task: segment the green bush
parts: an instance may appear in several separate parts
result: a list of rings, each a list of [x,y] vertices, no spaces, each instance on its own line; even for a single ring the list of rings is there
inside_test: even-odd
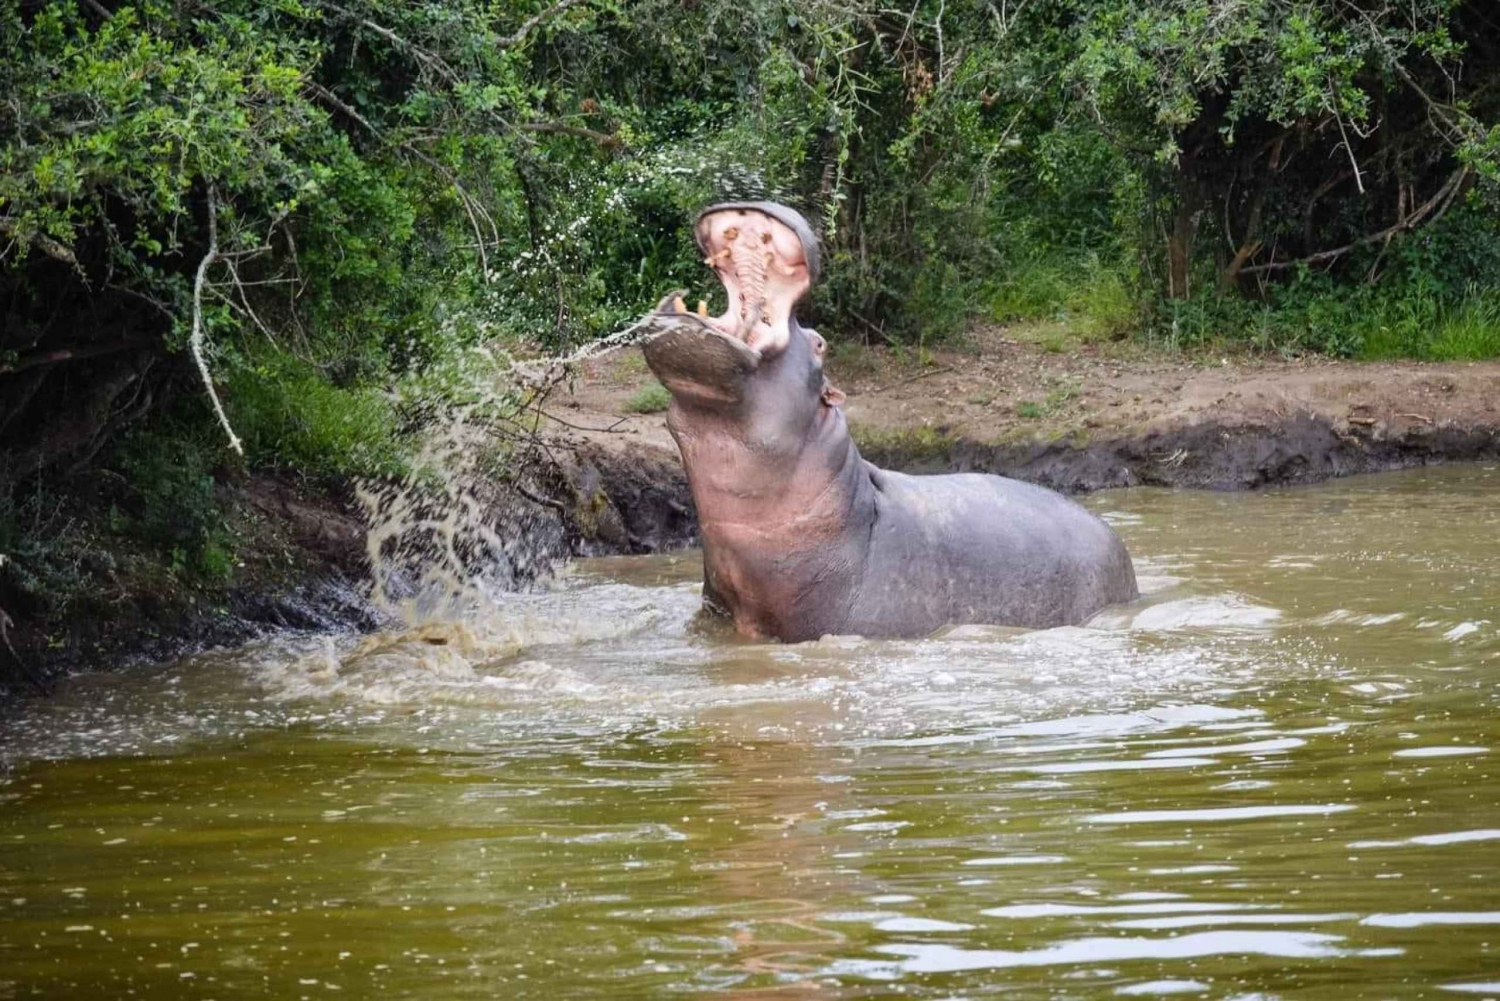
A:
[[[329,380],[334,363],[319,365],[282,351],[264,349],[229,363],[225,394],[230,421],[245,442],[247,451],[265,463],[304,475],[319,477],[397,475],[402,471],[403,448],[395,406],[389,393],[365,382],[358,372],[349,376],[350,385],[335,384]]]
[[[117,451],[114,463],[132,492],[125,500],[125,509],[112,519],[117,529],[160,550],[173,574],[190,574],[213,580],[227,580],[233,568],[232,542],[224,526],[226,520],[208,456],[201,440],[161,432],[130,436]]]

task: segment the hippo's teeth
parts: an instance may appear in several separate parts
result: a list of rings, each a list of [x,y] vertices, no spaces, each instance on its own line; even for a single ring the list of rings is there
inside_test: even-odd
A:
[[[673,303],[675,312],[680,313],[687,313],[686,305],[682,297],[679,296],[674,298]]]
[[[700,299],[697,305],[697,315],[702,318],[708,318],[708,309],[706,300]]]
[[[723,236],[726,241],[732,241],[738,238],[739,234],[739,229],[736,227],[729,227],[723,232]]]
[[[715,253],[708,256],[704,259],[704,264],[710,267],[714,267],[720,262],[731,256],[730,248],[724,247]]]
[[[761,244],[767,244],[773,240],[772,234],[768,231],[761,233]]]

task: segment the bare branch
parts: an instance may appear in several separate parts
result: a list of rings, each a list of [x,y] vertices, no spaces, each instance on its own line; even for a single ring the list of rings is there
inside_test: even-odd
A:
[[[1334,102],[1334,115],[1339,127],[1343,146],[1349,157],[1357,187],[1361,195],[1366,193],[1363,181],[1362,173],[1349,140],[1342,116],[1338,108],[1338,95],[1330,76],[1329,81],[1330,92]]]
[[[460,83],[459,74],[439,55],[407,39],[388,28],[358,14],[342,6],[325,0],[324,6],[352,20],[383,38],[402,50],[410,52],[418,61],[431,67],[453,84]]]
[[[1456,196],[1468,174],[1470,168],[1463,166],[1453,173],[1439,190],[1430,199],[1400,222],[1376,233],[1368,235],[1343,246],[1313,254],[1299,259],[1265,264],[1240,269],[1242,273],[1255,273],[1282,270],[1299,266],[1334,260],[1352,251],[1392,237],[1402,232],[1414,229],[1436,209],[1440,209],[1435,219],[1441,217]]]
[[[65,348],[27,354],[8,364],[0,365],[0,374],[12,374],[38,367],[112,354],[151,344],[150,339],[133,338],[73,348]]]
[[[341,99],[331,91],[316,82],[308,81],[306,85],[309,91],[317,98],[345,115],[379,138],[383,138],[381,131],[359,112]]]
[[[39,231],[29,236],[29,242],[44,254],[81,272],[79,264],[73,251],[65,245],[44,233]],[[8,217],[0,217],[0,231],[19,238],[19,226],[15,219]]]
[[[502,48],[509,48],[521,44],[532,31],[543,21],[581,2],[581,0],[556,0],[558,1],[529,19],[513,34],[500,40],[498,44]]]
[[[243,456],[244,452],[242,444],[229,422],[219,397],[214,387],[211,376],[203,351],[205,335],[202,317],[202,299],[208,270],[219,257],[217,222],[217,200],[215,186],[210,184],[207,191],[208,209],[209,246],[196,271],[192,307],[192,329],[189,341],[189,347],[218,419],[228,437],[230,448],[237,454]]]
[[[595,131],[587,128],[556,122],[539,122],[537,123],[523,123],[512,126],[521,131],[560,134],[588,139],[605,148],[621,147],[622,143],[617,135]]]

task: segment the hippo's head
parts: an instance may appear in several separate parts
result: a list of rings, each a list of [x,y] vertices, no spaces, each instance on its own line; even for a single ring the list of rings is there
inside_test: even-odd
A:
[[[800,327],[792,311],[819,275],[820,255],[817,240],[805,219],[798,212],[772,202],[716,204],[700,213],[694,229],[698,246],[726,289],[727,311],[712,317],[703,301],[691,312],[679,292],[666,297],[647,321],[655,335],[642,346],[649,366],[673,397],[672,423],[676,428],[697,419],[738,426],[739,436],[765,447],[802,441],[823,413],[843,401],[843,395],[827,384],[822,371],[827,344],[818,333]]]

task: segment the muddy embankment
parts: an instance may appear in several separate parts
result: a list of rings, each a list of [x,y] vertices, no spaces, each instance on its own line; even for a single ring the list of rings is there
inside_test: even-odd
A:
[[[909,472],[983,471],[1016,477],[1071,493],[1138,485],[1234,490],[1310,483],[1341,476],[1449,462],[1500,460],[1500,363],[1369,365],[1124,357],[1094,347],[1063,351],[991,330],[957,351],[933,354],[920,365],[875,349],[830,361],[830,377],[850,394],[846,411],[867,459]],[[276,630],[369,631],[383,620],[370,602],[363,526],[350,496],[310,495],[293,483],[261,478],[226,486],[239,563],[225,584],[207,589],[175,586],[170,574],[108,570],[100,593],[45,621],[12,612],[7,639],[11,688],[42,687],[59,673],[162,659],[205,646],[234,644]],[[636,352],[627,352],[585,370],[571,395],[551,402],[550,451],[558,464],[520,491],[476,486],[507,549],[503,581],[523,587],[543,568],[570,556],[652,552],[693,545],[697,526],[683,472],[660,413],[632,414],[632,402],[652,382]]]

